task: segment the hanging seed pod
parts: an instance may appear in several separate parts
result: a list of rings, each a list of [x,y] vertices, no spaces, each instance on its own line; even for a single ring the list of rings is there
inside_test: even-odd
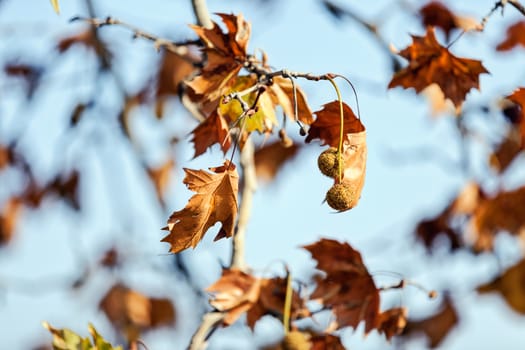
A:
[[[322,174],[331,178],[335,179],[338,175],[338,167],[339,165],[337,149],[333,147],[331,147],[320,154],[318,158],[318,167]],[[344,161],[343,166],[344,168]]]
[[[356,196],[355,189],[348,184],[344,183],[340,183],[332,186],[329,190],[326,195],[326,200],[329,206],[334,209],[338,211],[345,211],[350,209],[354,207],[357,201]]]
[[[311,348],[311,344],[306,335],[299,331],[292,331],[287,333],[285,337],[282,342],[282,346],[283,350],[308,350]]]

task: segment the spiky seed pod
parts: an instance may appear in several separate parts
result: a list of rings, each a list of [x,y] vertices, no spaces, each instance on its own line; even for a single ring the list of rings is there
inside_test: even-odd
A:
[[[334,209],[338,211],[344,211],[348,210],[352,208],[356,205],[357,201],[355,190],[355,188],[345,182],[333,185],[329,190],[326,195],[326,200],[329,206]]]
[[[311,344],[308,339],[307,335],[299,331],[291,331],[285,335],[285,337],[282,342],[282,346],[283,350],[308,350],[311,348]]]
[[[318,166],[321,172],[325,175],[332,178],[336,178],[338,175],[339,162],[337,148],[331,147],[320,154],[318,158]],[[341,165],[344,167],[344,164]]]

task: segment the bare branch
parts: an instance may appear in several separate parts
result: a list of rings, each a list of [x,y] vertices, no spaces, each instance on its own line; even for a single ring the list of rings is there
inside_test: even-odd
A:
[[[225,313],[219,312],[208,312],[203,316],[202,321],[199,327],[194,334],[189,345],[188,350],[203,350],[207,348],[208,342],[207,341],[212,332],[216,329],[225,317]]]
[[[188,41],[179,43],[163,38],[158,37],[154,35],[144,31],[139,28],[117,19],[110,17],[104,19],[92,18],[87,18],[78,16],[72,18],[71,21],[82,21],[91,25],[96,28],[100,28],[106,26],[114,25],[126,28],[132,32],[134,38],[141,38],[153,42],[154,47],[158,50],[163,49],[169,51],[189,60],[193,63],[197,62],[189,53],[188,45],[197,44],[197,41]]]
[[[197,23],[201,26],[207,28],[212,28],[213,24],[210,17],[210,14],[207,7],[206,0],[192,0],[191,3],[192,1],[193,10],[197,20]]]
[[[235,233],[233,237],[232,247],[231,266],[229,267],[242,270],[246,270],[245,255],[245,238],[247,226],[250,216],[253,199],[253,195],[257,188],[257,180],[255,171],[254,156],[254,146],[252,140],[248,139],[245,143],[241,153],[240,163],[243,170],[244,185],[242,189],[242,199],[239,211],[239,217]]]
[[[517,9],[519,12],[525,16],[525,6],[521,4],[518,0],[508,0],[507,2]]]

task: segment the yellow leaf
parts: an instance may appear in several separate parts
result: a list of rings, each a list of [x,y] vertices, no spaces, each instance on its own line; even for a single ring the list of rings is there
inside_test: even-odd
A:
[[[58,0],[50,0],[54,10],[57,14],[60,14],[60,10]]]

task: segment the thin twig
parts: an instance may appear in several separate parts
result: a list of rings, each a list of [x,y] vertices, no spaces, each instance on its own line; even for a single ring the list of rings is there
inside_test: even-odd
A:
[[[507,2],[517,9],[519,12],[525,16],[525,6],[521,4],[518,0],[507,0]]]
[[[190,61],[191,63],[195,63],[199,62],[192,56],[191,56],[187,45],[194,45],[198,43],[197,41],[174,42],[168,39],[158,37],[154,35],[144,31],[139,28],[117,19],[110,17],[104,19],[92,18],[87,18],[79,16],[71,18],[71,21],[82,21],[87,23],[96,28],[100,28],[105,26],[114,25],[124,27],[132,32],[134,38],[141,38],[153,42],[154,47],[158,50],[163,49],[178,55],[183,58]]]

